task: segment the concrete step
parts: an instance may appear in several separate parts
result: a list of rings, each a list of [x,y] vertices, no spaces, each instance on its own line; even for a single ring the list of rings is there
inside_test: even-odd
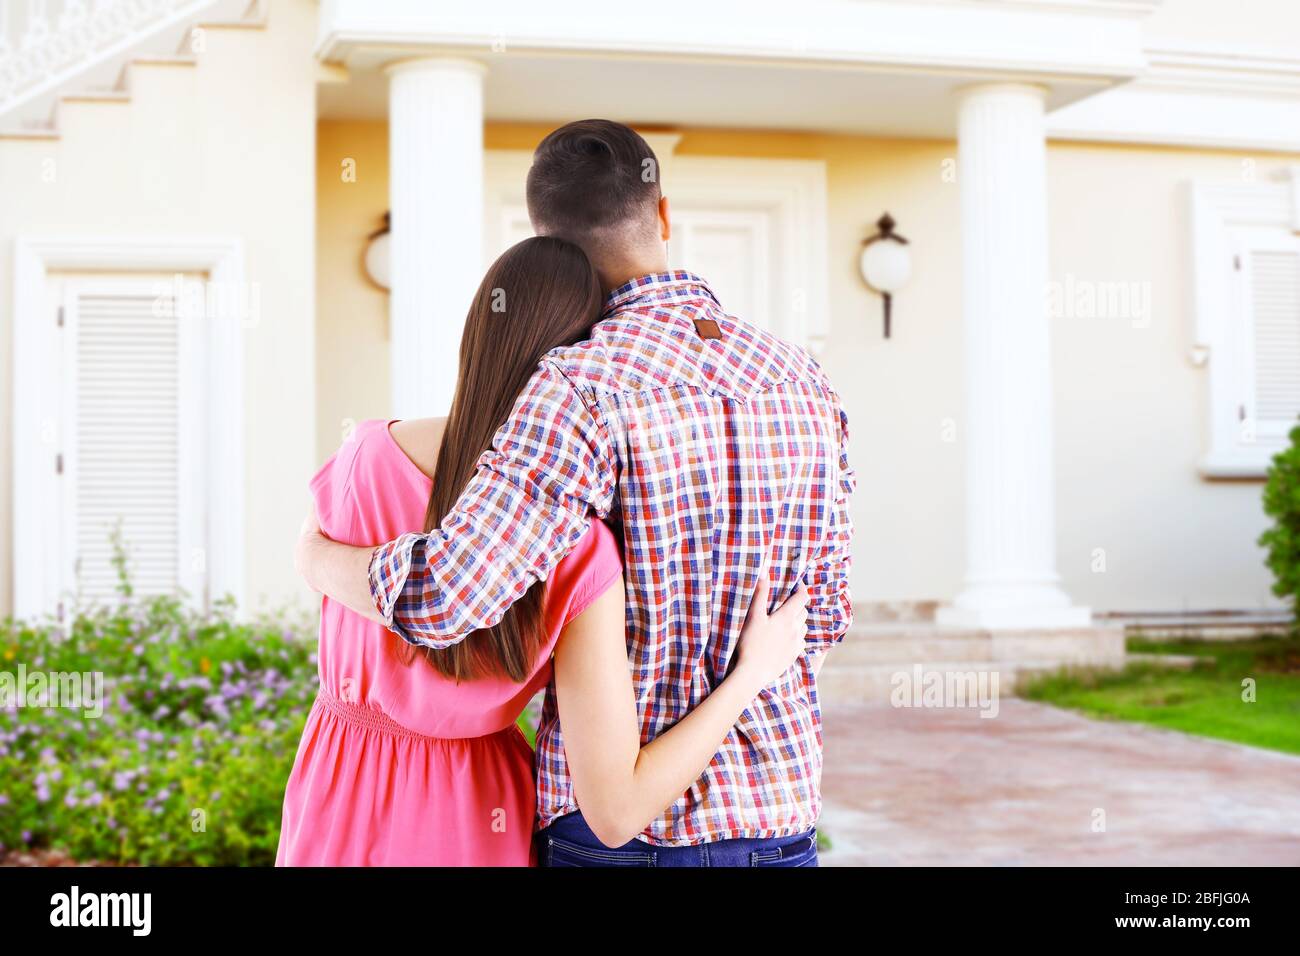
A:
[[[992,639],[987,632],[974,631],[942,634],[933,625],[926,627],[885,627],[853,628],[833,652],[835,660],[858,665],[891,664],[936,660],[984,660],[992,657]]]
[[[889,703],[897,688],[904,688],[907,695],[918,681],[916,667],[920,667],[919,679],[923,686],[926,681],[958,681],[969,689],[983,688],[982,693],[992,693],[995,686],[998,697],[1014,696],[1028,679],[1072,668],[1115,669],[1123,665],[1123,661],[1097,661],[1090,664],[1062,660],[1029,662],[983,661],[935,661],[922,664],[885,664],[866,666],[837,663],[832,655],[818,677],[818,691],[823,706],[871,703]]]
[[[996,674],[998,695],[1014,695],[1026,678],[1071,667],[1096,668],[1121,668],[1126,660],[1124,628],[1117,624],[1080,628],[1033,630],[1000,630],[951,628],[923,622],[874,623],[854,626],[829,657],[818,680],[823,699],[836,703],[887,702],[898,683],[930,679],[926,675],[937,674],[946,679],[971,674],[987,688]]]
[[[1118,664],[1122,662],[1126,646],[1126,637],[1123,628],[1110,626],[1094,626],[1088,628],[1047,630],[1043,631],[994,631],[991,638],[994,660],[1024,662],[1059,661],[1069,664]]]
[[[1045,630],[995,630],[945,628],[932,624],[909,623],[854,626],[833,653],[833,658],[843,663],[863,666],[938,661],[979,661],[983,660],[1029,662],[1062,660],[1082,663],[1119,660],[1124,654],[1124,630],[1120,626]]]
[[[1015,662],[988,660],[933,660],[919,663],[923,682],[932,674],[949,675],[985,675],[985,686],[991,688],[991,675],[997,673],[997,691],[1000,695],[1015,696],[1028,680],[1047,674],[1072,669],[1116,670],[1130,664],[1143,664],[1189,671],[1205,659],[1192,655],[1132,653],[1113,658],[1085,661],[1065,659]],[[823,704],[888,703],[897,686],[909,687],[917,680],[916,663],[882,663],[862,665],[841,656],[838,649],[823,668],[818,680],[819,694]]]
[[[1295,624],[1291,613],[1283,608],[1199,611],[1113,612],[1096,616],[1099,623],[1124,625],[1128,636],[1154,641],[1202,640],[1211,641],[1249,640],[1268,635],[1285,635]]]
[[[1154,640],[1202,639],[1211,640],[1249,639],[1265,634],[1284,633],[1295,624],[1293,615],[1283,607],[1272,608],[1095,612],[1093,623],[1098,626],[1123,625],[1130,636],[1139,635]],[[856,626],[865,627],[933,624],[937,609],[944,603],[937,600],[901,600],[897,601],[860,601],[853,606]]]

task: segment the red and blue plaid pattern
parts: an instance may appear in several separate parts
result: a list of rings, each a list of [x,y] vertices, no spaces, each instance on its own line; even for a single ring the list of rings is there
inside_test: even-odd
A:
[[[495,622],[532,582],[545,576],[583,535],[592,514],[609,520],[623,535],[627,601],[627,643],[644,743],[671,727],[706,697],[728,672],[763,556],[772,551],[773,600],[784,601],[801,575],[810,587],[808,652],[815,655],[839,640],[851,622],[849,498],[856,482],[846,456],[847,426],[836,392],[808,353],[725,314],[705,282],[687,272],[636,278],[613,293],[589,341],[548,354],[451,515],[430,535],[408,534],[374,552],[370,586],[380,613],[407,641],[441,648]],[[699,781],[641,835],[650,844],[681,845],[739,837],[779,837],[805,832],[820,813],[821,715],[809,657],[805,656],[746,710]],[[576,809],[552,687],[547,693],[537,744],[539,825]],[[703,338],[693,322],[715,320],[723,337]]]

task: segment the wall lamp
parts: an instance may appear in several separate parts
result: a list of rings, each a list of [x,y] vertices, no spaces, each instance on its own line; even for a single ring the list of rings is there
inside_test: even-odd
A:
[[[888,339],[891,334],[891,315],[892,295],[906,285],[911,273],[911,261],[908,240],[894,232],[896,222],[886,211],[876,223],[878,232],[864,240],[859,266],[864,281],[869,288],[883,297],[884,311],[884,337]]]
[[[384,226],[370,235],[364,256],[364,265],[366,273],[371,282],[385,290],[389,290],[391,286],[390,258],[391,232],[391,212],[384,212]]]

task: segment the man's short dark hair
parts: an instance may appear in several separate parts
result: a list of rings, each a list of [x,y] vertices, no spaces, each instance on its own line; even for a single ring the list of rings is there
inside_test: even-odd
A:
[[[655,226],[660,190],[658,161],[643,137],[624,124],[604,119],[588,119],[567,124],[551,132],[536,148],[527,178],[527,205],[534,228],[541,234],[557,236],[587,246],[622,237],[651,233]]]

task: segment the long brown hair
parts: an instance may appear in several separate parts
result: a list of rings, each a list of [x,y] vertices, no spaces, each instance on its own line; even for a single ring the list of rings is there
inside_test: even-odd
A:
[[[457,386],[439,449],[425,521],[426,532],[437,527],[454,506],[475,471],[480,457],[491,448],[494,436],[505,422],[543,356],[552,349],[587,338],[604,302],[599,280],[584,252],[575,244],[553,237],[535,237],[521,241],[502,254],[486,272],[468,312],[461,341]],[[438,673],[459,680],[497,674],[521,682],[531,674],[546,637],[543,617],[544,581],[538,581],[508,609],[499,624],[471,635],[450,648],[426,649],[425,656]],[[415,649],[406,644],[400,653],[407,663],[414,658]]]

